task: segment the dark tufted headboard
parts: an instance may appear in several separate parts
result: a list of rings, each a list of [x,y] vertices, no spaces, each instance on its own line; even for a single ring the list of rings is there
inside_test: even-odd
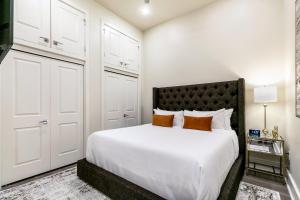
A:
[[[234,111],[231,118],[231,127],[235,130],[237,134],[239,139],[239,143],[240,153],[244,153],[245,149],[245,83],[244,79],[240,79],[236,81],[231,81],[212,83],[208,83],[202,84],[181,86],[158,88],[153,88],[153,108],[159,108],[165,110],[170,110],[174,111],[183,110],[190,110],[211,111],[218,110],[224,108],[228,109],[233,107]]]

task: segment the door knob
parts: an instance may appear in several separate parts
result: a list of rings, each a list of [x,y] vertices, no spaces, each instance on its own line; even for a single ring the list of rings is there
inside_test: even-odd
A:
[[[124,118],[128,117],[129,115],[128,114],[124,114]]]
[[[53,45],[59,46],[57,45],[63,45],[63,43],[59,42],[54,40],[53,43]]]
[[[49,43],[49,39],[45,37],[40,37],[41,40],[42,38],[45,43]]]
[[[48,120],[43,120],[38,123],[41,125],[47,125],[48,124]]]

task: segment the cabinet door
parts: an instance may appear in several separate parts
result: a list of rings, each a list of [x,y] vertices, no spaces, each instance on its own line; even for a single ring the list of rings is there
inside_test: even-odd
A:
[[[123,36],[123,41],[122,39],[123,45],[121,46],[123,46],[122,50],[124,66],[125,66],[125,70],[130,72],[137,73],[139,72],[139,43],[136,41],[126,36]]]
[[[51,140],[51,169],[57,168],[69,164],[74,163],[83,157],[83,66],[53,60],[51,68]]]
[[[50,0],[15,0],[14,3],[14,39],[16,43],[24,44],[24,45],[37,47],[39,46],[50,47]]]
[[[138,125],[138,79],[133,77],[123,76],[123,82],[122,86],[123,96],[122,100],[123,104],[123,111],[124,115],[123,116],[124,120],[123,123],[123,127],[127,127],[134,126]]]
[[[122,59],[122,37],[121,33],[107,26],[105,26],[103,32],[104,30],[104,48],[103,46],[104,52],[104,66],[123,70]]]
[[[52,47],[58,51],[69,54],[74,56],[85,57],[85,37],[86,31],[85,20],[85,14],[82,12],[74,8],[60,0],[52,0],[52,9],[51,13],[52,19],[51,18],[52,30]]]
[[[2,121],[3,147],[3,174],[2,184],[7,184],[22,179],[50,170],[50,128],[48,124],[50,99],[49,90],[49,60],[41,57],[23,53],[11,51],[5,59],[1,66],[2,82],[2,86],[1,91],[2,95],[2,110],[1,117]]]
[[[123,110],[122,105],[123,97],[122,93],[123,89],[124,86],[122,85],[123,81],[122,80],[122,76],[118,74],[107,72],[106,71],[104,77],[105,75],[104,88],[104,129],[111,129],[123,127]]]

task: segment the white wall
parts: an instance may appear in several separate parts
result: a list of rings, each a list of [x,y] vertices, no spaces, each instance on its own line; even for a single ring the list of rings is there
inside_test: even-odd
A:
[[[145,32],[144,37],[144,61],[143,96],[143,121],[146,123],[151,121],[152,107],[152,87],[168,86],[232,80],[242,77],[246,79],[247,94],[246,97],[246,122],[247,128],[262,128],[263,124],[263,106],[253,103],[253,86],[274,84],[279,86],[280,102],[269,107],[268,110],[269,129],[278,124],[282,134],[285,133],[284,101],[284,62],[283,1],[279,0],[253,0],[249,1],[243,0],[220,0],[205,7],[187,15],[173,20],[155,27]]]
[[[87,65],[88,79],[89,79],[87,88],[89,88],[88,92],[89,104],[89,113],[88,117],[89,125],[89,133],[96,131],[101,129],[101,47],[101,43],[100,30],[101,22],[105,22],[116,27],[120,30],[141,41],[142,41],[143,33],[138,29],[131,25],[121,18],[117,16],[110,11],[105,8],[98,3],[92,0],[66,0],[87,11],[88,15],[88,28],[89,26],[88,35],[88,56]]]
[[[286,134],[288,142],[288,147],[290,151],[290,157],[291,161],[290,165],[290,171],[295,182],[299,190],[300,182],[300,153],[299,155],[300,149],[300,118],[296,118],[295,107],[295,98],[296,100],[295,93],[295,0],[285,0],[285,27],[286,32],[285,33],[286,44],[285,48],[286,62],[286,103],[287,101],[286,108],[287,112],[286,118],[287,134]]]

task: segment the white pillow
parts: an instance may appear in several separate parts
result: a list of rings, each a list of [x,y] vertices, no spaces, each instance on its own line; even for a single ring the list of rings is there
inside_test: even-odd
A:
[[[157,109],[154,109],[154,113],[158,115],[174,115],[173,126],[181,126],[182,128],[183,120],[183,111],[169,111]]]
[[[225,120],[225,109],[220,109],[222,110],[212,111],[186,111],[185,109],[184,114],[184,116],[204,117],[211,116],[213,117],[212,122],[212,129],[226,129]]]
[[[225,129],[228,130],[232,130],[231,123],[231,117],[234,110],[235,109],[228,109],[226,110],[225,111]]]

